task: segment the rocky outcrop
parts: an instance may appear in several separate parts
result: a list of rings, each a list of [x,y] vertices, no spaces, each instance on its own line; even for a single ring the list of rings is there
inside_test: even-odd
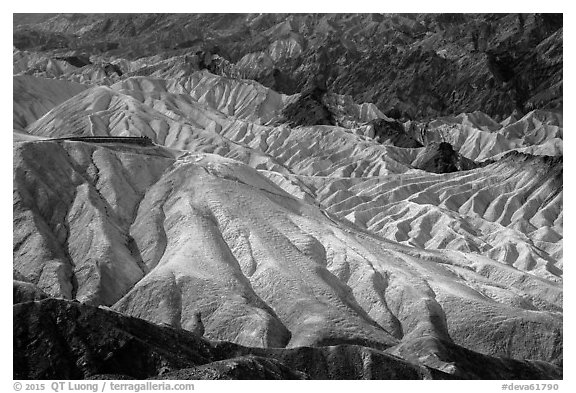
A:
[[[333,125],[334,121],[331,113],[322,100],[326,90],[312,84],[300,94],[296,101],[291,103],[284,109],[282,114],[287,123],[292,127],[302,126],[323,125]]]
[[[166,373],[150,379],[184,380],[299,380],[310,379],[306,373],[290,369],[276,359],[250,355],[240,357],[217,361],[193,368],[182,369],[177,371]],[[321,379],[329,379],[327,378],[318,378]]]
[[[402,124],[396,120],[376,119],[368,123],[369,126],[373,127],[374,137],[379,143],[405,148],[417,148],[422,147],[422,144],[406,133]]]
[[[14,38],[15,46],[22,50],[50,50],[57,53],[74,49],[93,54],[102,53],[132,59],[161,54],[174,55],[199,51],[217,53],[226,62],[238,64],[238,75],[256,80],[283,93],[293,94],[302,90],[309,79],[322,75],[328,89],[339,94],[352,95],[358,102],[372,102],[384,111],[397,110],[405,120],[471,111],[480,108],[489,115],[503,119],[517,109],[524,113],[534,109],[562,109],[562,16],[557,14],[404,14],[377,16],[366,14],[306,15],[258,15],[242,14],[191,15],[177,14],[148,15],[128,14],[110,16],[88,15],[48,15],[33,23],[20,24],[15,21]]]
[[[13,280],[13,304],[39,300],[43,299],[48,298],[47,294],[34,284],[28,282],[16,280]]]
[[[411,164],[415,167],[429,172],[438,173],[449,173],[459,171],[465,171],[477,168],[479,165],[472,161],[456,153],[450,144],[446,142],[442,142],[438,143],[434,142],[425,147],[425,148]]]
[[[14,379],[93,379],[109,375],[140,379],[155,377],[163,379],[398,379],[446,378],[450,376],[405,362],[395,357],[370,349],[352,346],[317,348],[304,348],[293,350],[266,350],[239,346],[231,343],[207,341],[188,331],[158,326],[140,319],[127,317],[117,313],[75,302],[53,299],[14,305]],[[354,360],[367,355],[373,359],[368,362]]]
[[[88,56],[82,55],[72,55],[74,56],[56,57],[56,59],[61,60],[63,60],[75,67],[79,68],[92,64]]]
[[[262,349],[245,347],[225,342],[211,342],[184,330],[158,326],[140,319],[127,317],[117,313],[75,302],[55,299],[48,299],[14,305],[13,313],[14,329],[14,379],[246,379],[451,379],[449,374],[409,363],[391,355],[369,348],[345,345],[325,347],[285,349]],[[460,378],[535,379],[562,378],[561,369],[541,362],[525,362],[487,357],[448,344],[449,351],[461,353],[457,363],[464,370]]]
[[[125,317],[116,313],[65,300],[47,299],[43,301],[22,303],[14,306],[14,379],[83,379],[98,374],[124,375],[139,379],[144,379],[167,371],[204,364],[210,361],[210,345],[192,333],[159,327],[134,318]]]

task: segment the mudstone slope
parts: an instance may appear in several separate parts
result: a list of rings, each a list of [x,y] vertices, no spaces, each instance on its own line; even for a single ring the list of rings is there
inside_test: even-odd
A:
[[[365,36],[384,36],[398,47],[397,23],[411,18],[403,16],[314,17],[246,16],[191,16],[181,32],[172,29],[181,16],[102,16],[39,15],[33,18],[15,17],[14,85],[13,228],[15,378],[101,378],[111,375],[134,378],[287,379],[365,378],[434,379],[457,378],[562,378],[563,257],[562,117],[555,70],[528,93],[548,98],[544,105],[516,105],[485,89],[501,106],[484,105],[488,115],[468,103],[462,114],[449,107],[426,119],[417,111],[408,117],[388,112],[381,99],[336,88],[343,80],[322,67],[322,52],[315,67],[293,60],[326,39],[318,32],[366,26],[350,38],[326,47],[333,50],[344,44],[346,56],[352,56]],[[510,34],[528,57],[531,45],[558,45],[557,21],[532,15],[523,18],[527,32]],[[107,40],[127,34],[119,26],[165,33],[165,41],[153,40],[124,54],[113,46],[86,47],[94,36]],[[435,36],[423,30],[418,37],[448,37],[454,24],[480,23],[481,14],[435,26]],[[38,354],[45,350],[35,336],[43,337],[56,368],[38,361]],[[140,365],[132,370],[122,369],[122,359],[140,352]],[[266,57],[253,49],[258,45],[273,62],[272,80],[266,79]],[[305,86],[290,82],[305,67],[311,68]],[[503,33],[500,29],[479,44],[498,43]],[[242,44],[236,41],[239,28],[251,38]],[[183,37],[190,37],[186,45],[168,48]],[[525,82],[507,82],[515,93]],[[79,346],[77,334],[90,340]],[[451,49],[464,44],[453,39]],[[512,16],[499,16],[512,24]]]

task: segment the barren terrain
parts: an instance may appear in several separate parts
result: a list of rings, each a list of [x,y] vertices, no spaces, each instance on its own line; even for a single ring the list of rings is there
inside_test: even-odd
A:
[[[563,341],[563,212],[562,23],[536,15],[523,15],[521,30],[514,16],[501,14],[498,29],[488,16],[467,14],[463,20],[434,16],[307,16],[245,15],[165,16],[67,15],[14,16],[13,169],[14,379],[45,379],[114,377],[193,379],[373,379],[562,379]],[[425,72],[427,78],[444,67],[459,69],[454,79],[441,79],[463,96],[440,105],[444,87],[405,85]],[[371,73],[368,58],[398,77],[362,78],[366,90],[359,91],[361,73]],[[155,32],[156,40],[136,40],[124,54],[122,36],[133,36],[130,29]],[[501,75],[526,66],[528,75],[544,68],[537,81]],[[374,59],[373,37],[386,37],[386,59]],[[476,47],[455,32],[477,25]],[[483,84],[478,91],[465,92],[462,83]],[[123,360],[138,354],[137,366],[125,367]],[[505,47],[514,59],[499,59]],[[47,352],[50,365],[39,360]]]

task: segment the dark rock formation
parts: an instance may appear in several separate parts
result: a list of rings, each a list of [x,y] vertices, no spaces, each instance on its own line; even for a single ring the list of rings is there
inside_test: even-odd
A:
[[[56,57],[56,59],[65,61],[75,67],[79,68],[92,64],[88,56],[78,55],[74,56],[60,57]]]
[[[287,123],[292,127],[301,126],[324,125],[333,125],[334,121],[330,111],[322,101],[322,97],[326,91],[318,86],[312,85],[305,89],[297,100],[286,107],[283,112],[283,116]]]
[[[48,299],[38,302],[21,303],[14,306],[14,379],[83,379],[99,374],[125,375],[139,379],[157,375],[164,369],[175,370],[208,363],[211,357],[209,344],[190,332],[168,328],[162,328],[135,318],[129,318],[113,312],[75,302],[53,299]]]
[[[386,144],[406,148],[417,148],[422,147],[422,144],[405,132],[404,127],[398,120],[389,121],[384,119],[376,119],[368,123],[374,128],[374,138],[378,140],[381,144]]]
[[[496,165],[511,166],[517,167],[521,171],[530,171],[537,179],[536,184],[550,184],[554,191],[548,199],[551,199],[563,190],[563,156],[539,156],[515,151],[511,151],[496,161]]]
[[[205,327],[202,321],[200,312],[196,312],[194,315],[194,324],[192,328],[188,329],[200,337],[204,335],[205,331]]]
[[[479,167],[480,165],[471,160],[464,157],[457,153],[452,147],[452,145],[446,142],[433,142],[426,146],[424,150],[416,159],[412,164],[416,168],[435,173],[447,173],[465,170],[470,170]]]
[[[13,280],[13,304],[21,303],[31,301],[41,300],[47,298],[48,296],[47,294],[35,285],[31,283],[17,280]]]
[[[187,378],[226,379],[244,377],[267,379],[300,379],[304,378],[325,379],[397,379],[448,378],[445,374],[419,366],[415,366],[400,359],[373,349],[346,345],[334,347],[285,349],[259,348],[249,348],[226,342],[212,343],[188,331],[155,325],[145,321],[81,303],[50,298],[42,301],[22,303],[14,306],[14,350],[14,379],[85,379],[108,375],[121,376],[141,379],[158,376],[165,378]],[[372,360],[363,363],[365,357]]]
[[[283,93],[291,94],[303,90],[307,80],[321,76],[328,89],[334,93],[350,95],[358,102],[372,102],[385,112],[395,107],[405,118],[413,119],[480,110],[490,115],[504,118],[517,109],[524,113],[534,108],[562,108],[562,78],[563,19],[561,14],[418,14],[374,15],[364,14],[310,15],[186,14],[121,14],[109,15],[87,14],[49,14],[33,18],[14,16],[14,47],[25,50],[48,50],[63,54],[75,49],[91,54],[105,53],[130,59],[161,54],[170,55],[192,53],[200,48],[204,53],[217,54],[230,63],[237,63],[244,55],[266,51],[272,43],[291,37],[299,41],[302,51],[299,55],[277,58],[269,67],[250,77]],[[209,59],[202,68],[214,68]]]
[[[114,64],[107,64],[104,66],[104,70],[106,74],[106,76],[112,76],[114,73],[118,75],[118,76],[122,76],[123,75],[123,71],[122,73],[121,68]]]
[[[13,335],[14,379],[143,379],[147,378],[168,379],[439,379],[452,379],[451,375],[426,367],[416,365],[376,349],[354,345],[290,348],[250,348],[227,342],[210,342],[189,331],[155,325],[146,321],[77,302],[49,298],[44,300],[15,304],[13,308]],[[439,344],[459,369],[458,378],[535,379],[562,377],[561,369],[548,363],[494,358],[470,351],[451,343],[444,342]],[[412,354],[418,349],[410,348]]]
[[[217,361],[204,365],[193,368],[189,368],[163,374],[152,379],[187,380],[296,380],[309,379],[307,374],[289,368],[277,360],[263,357],[249,355],[235,358]]]

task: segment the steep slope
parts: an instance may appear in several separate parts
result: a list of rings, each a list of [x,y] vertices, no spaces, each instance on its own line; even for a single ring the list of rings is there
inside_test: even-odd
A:
[[[425,135],[426,148],[405,148],[419,145],[409,132],[416,132],[411,125],[405,133],[399,124],[385,117],[373,119],[377,112],[364,112],[353,105],[342,105],[338,113],[356,113],[357,126],[353,128],[325,126],[288,127],[278,123],[286,113],[282,110],[293,105],[300,97],[280,95],[255,83],[218,77],[203,71],[178,80],[159,80],[140,77],[129,79],[111,87],[95,87],[55,108],[27,129],[29,133],[43,137],[77,135],[149,136],[156,143],[179,149],[217,154],[238,160],[253,167],[293,195],[321,204],[336,214],[389,239],[428,249],[452,249],[483,254],[502,262],[556,281],[562,274],[562,177],[533,176],[534,166],[524,167],[519,164],[482,167],[466,158],[466,154],[478,157],[489,155],[486,151],[505,153],[521,143],[532,147],[553,135],[562,135],[562,116],[551,113],[534,112],[505,127],[479,112],[433,121]],[[414,168],[434,172],[475,171],[442,176],[424,174]],[[449,139],[460,152],[456,152],[446,143],[433,141]],[[444,129],[447,124],[458,127],[449,136]],[[553,166],[561,175],[562,163],[558,158]],[[544,219],[542,210],[553,212]],[[535,170],[539,173],[547,171],[545,166]],[[495,137],[505,142],[495,145]],[[476,137],[485,134],[489,139]]]
[[[106,310],[68,301],[49,299],[44,301],[19,304],[14,306],[15,365],[17,379],[82,378],[99,379],[110,375],[117,379],[134,378],[143,379],[152,377],[171,379],[330,379],[334,378],[367,379],[437,379],[450,378],[446,374],[410,364],[398,358],[372,349],[352,346],[345,346],[288,350],[261,350],[223,342],[211,342],[184,330],[154,325],[142,320],[128,317]],[[524,369],[537,371],[535,366],[517,364]],[[556,370],[550,368],[539,374],[543,377]],[[353,357],[365,357],[367,362],[355,362]],[[39,361],[38,353],[51,362]],[[30,336],[43,339],[31,342]]]
[[[13,304],[44,299],[48,297],[48,295],[34,284],[28,282],[17,280],[13,280]]]
[[[175,152],[156,147],[39,141],[15,144],[14,237],[14,269],[49,294],[109,306],[122,313],[191,330],[195,312],[201,311],[208,337],[261,347],[292,347],[349,343],[400,351],[405,348],[424,365],[459,374],[458,365],[450,365],[451,351],[437,342],[452,342],[486,354],[561,362],[562,286],[474,254],[417,250],[378,238],[290,195],[252,169],[236,161],[205,154],[185,154],[176,159]],[[35,259],[28,257],[33,248]]]
[[[177,378],[235,379],[248,376],[265,379],[402,378],[562,378],[563,357],[563,192],[562,19],[556,15],[482,14],[380,15],[56,14],[14,17],[13,276],[15,375],[24,378]],[[142,355],[136,367],[125,368],[134,353]]]
[[[475,161],[486,161],[487,159],[499,157],[511,150],[522,151],[539,155],[562,155],[563,121],[562,114],[557,112],[533,111],[515,121],[509,118],[503,126],[481,112],[465,113],[455,116],[439,118],[423,125],[415,126],[411,125],[408,129],[412,136],[425,144],[436,142],[448,142],[463,156]]]
[[[357,102],[372,102],[386,113],[397,113],[406,120],[435,117],[476,110],[504,119],[514,111],[526,113],[534,109],[562,109],[563,14],[116,14],[55,14],[37,18],[25,18],[16,14],[14,18],[13,44],[20,50],[45,52],[60,57],[75,55],[96,55],[111,59],[122,58],[131,60],[156,56],[158,61],[172,56],[202,52],[213,54],[236,66],[241,77],[256,80],[278,91],[289,94],[299,93],[310,80],[322,74],[330,91],[353,96]]]
[[[99,379],[133,379],[350,379],[451,379],[450,375],[431,369],[406,362],[394,356],[369,348],[344,345],[312,348],[282,349],[262,349],[245,347],[225,342],[211,342],[183,330],[159,326],[98,308],[62,300],[51,299],[14,305],[15,361],[18,379],[68,379],[72,378]],[[561,378],[560,369],[539,362],[525,362],[487,357],[464,351],[468,378],[521,379]],[[38,361],[40,352],[43,359],[49,358],[50,362]],[[31,337],[43,339],[31,341]],[[139,362],[135,368],[135,358]]]
[[[88,86],[80,84],[69,82],[43,78],[37,78],[29,76],[19,76],[13,78],[13,129],[24,130],[27,126],[41,117],[47,112],[56,106],[85,90]]]
[[[31,52],[14,50],[13,55],[13,74],[19,76],[31,76],[46,79],[57,79],[72,82],[76,84],[98,84],[109,85],[117,81],[124,74],[117,65],[109,62],[104,58],[92,58],[95,63],[90,62],[89,57],[75,52],[58,55],[50,55],[43,52]]]
[[[430,249],[452,249],[481,254],[555,281],[562,278],[562,162],[557,159],[549,159],[511,153],[506,158],[491,165],[471,171],[444,175],[418,174],[393,175],[366,179],[343,179],[311,180],[300,178],[307,186],[314,187],[318,201],[330,211],[382,236],[410,245]]]
[[[308,175],[317,175],[326,170],[369,174],[405,171],[411,168],[386,154],[386,148],[370,143],[370,130],[366,127],[351,129],[327,127],[308,127],[292,129],[285,125],[267,126],[259,124],[277,123],[281,116],[281,110],[295,98],[281,95],[252,82],[238,81],[227,78],[218,77],[204,71],[176,81],[168,81],[143,78],[131,78],[112,87],[99,87],[91,89],[58,107],[26,129],[30,134],[47,137],[107,135],[124,136],[147,136],[159,144],[179,149],[215,153],[242,161],[263,169],[268,168],[282,173],[293,171]]]
[[[437,143],[433,142],[428,144],[412,163],[414,167],[430,172],[437,173],[448,173],[473,169],[477,167],[476,163],[459,155],[459,154],[455,152],[450,144],[445,142]]]

